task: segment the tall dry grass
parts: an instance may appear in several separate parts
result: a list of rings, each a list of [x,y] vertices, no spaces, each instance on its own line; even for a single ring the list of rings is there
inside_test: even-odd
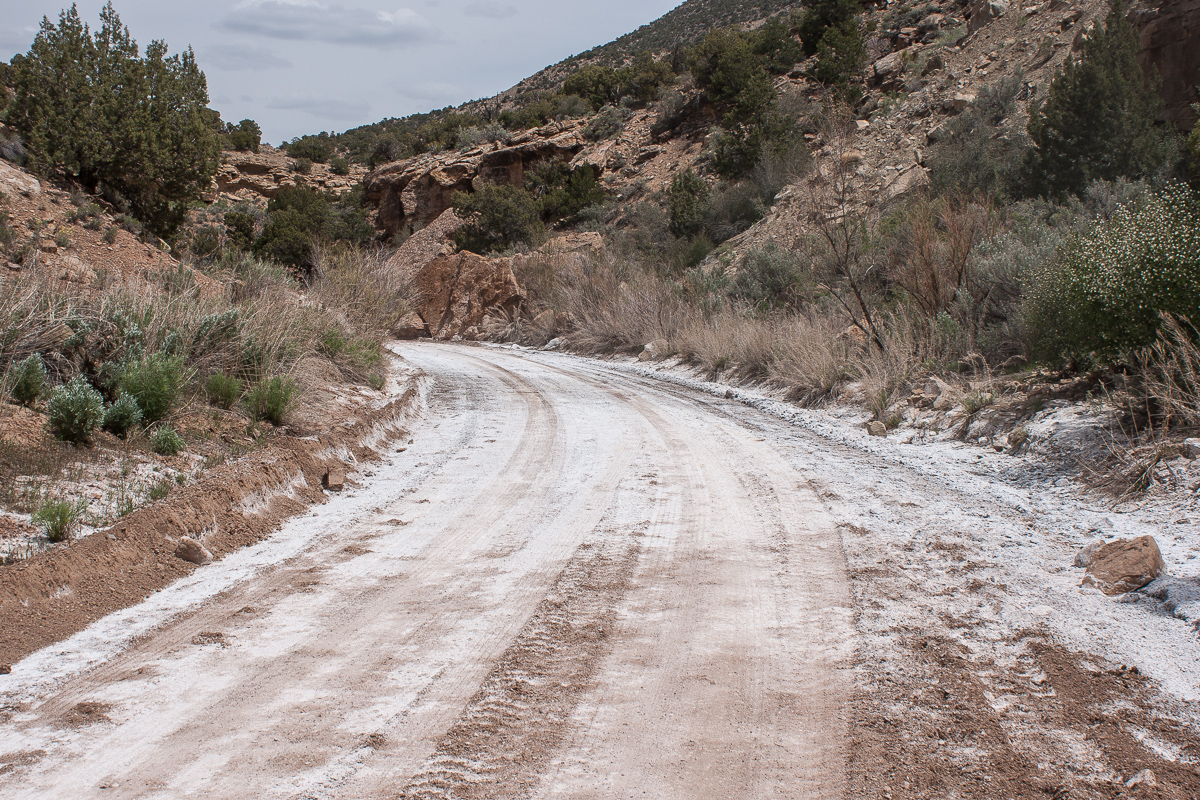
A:
[[[1182,427],[1200,427],[1200,332],[1190,320],[1163,314],[1161,330],[1156,343],[1142,353],[1141,360],[1144,391],[1147,400],[1157,406],[1162,417],[1162,428]]]

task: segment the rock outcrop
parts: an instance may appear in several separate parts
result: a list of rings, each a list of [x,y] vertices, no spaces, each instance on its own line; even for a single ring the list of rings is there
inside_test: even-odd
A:
[[[418,298],[418,313],[434,338],[449,339],[459,335],[471,339],[489,312],[497,311],[515,313],[522,301],[522,292],[511,268],[511,258],[486,258],[468,251],[455,254],[439,256],[424,266],[416,275]]]
[[[379,207],[378,224],[388,236],[417,231],[433,222],[451,206],[451,198],[456,191],[471,191],[483,183],[522,186],[526,170],[539,162],[552,159],[571,161],[587,144],[582,132],[583,124],[577,121],[555,124],[517,135],[505,143],[489,143],[466,151],[431,154],[383,166],[368,174],[364,180],[365,197]]]
[[[284,152],[264,145],[259,153],[228,151],[224,153],[224,160],[213,180],[212,193],[225,196],[232,200],[261,204],[273,198],[282,188],[303,185],[340,195],[350,190],[367,172],[362,166],[353,165],[348,176],[334,175],[327,164],[314,163],[308,175],[301,175],[292,169],[293,160]]]
[[[1196,88],[1200,83],[1200,0],[1147,0],[1142,7],[1130,13],[1132,20],[1140,32],[1142,49],[1140,61],[1145,72],[1155,68],[1162,80],[1162,93],[1167,119],[1183,130],[1190,130],[1197,118],[1191,106],[1199,100]]]
[[[32,199],[40,196],[42,190],[40,182],[30,174],[0,159],[0,197],[15,201],[20,198]]]

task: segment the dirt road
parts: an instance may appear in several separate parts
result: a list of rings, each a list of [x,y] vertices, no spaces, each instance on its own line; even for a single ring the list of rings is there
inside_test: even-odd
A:
[[[347,495],[290,524],[272,540],[196,572],[192,578],[20,664],[0,685],[0,795],[9,798],[367,798],[371,797],[840,798],[845,783],[847,705],[855,632],[841,539],[820,500],[757,427],[740,425],[680,389],[611,371],[597,363],[481,347],[406,345],[401,354],[426,372],[426,413],[412,431],[413,442]]]

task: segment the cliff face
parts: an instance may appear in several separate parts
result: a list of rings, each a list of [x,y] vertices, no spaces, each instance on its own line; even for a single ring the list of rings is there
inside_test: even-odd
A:
[[[1140,31],[1142,47],[1141,62],[1144,70],[1156,69],[1162,80],[1161,92],[1166,106],[1166,118],[1184,130],[1190,130],[1198,118],[1191,105],[1200,100],[1196,88],[1200,83],[1200,0],[1146,0],[1141,7],[1132,11],[1131,18]]]

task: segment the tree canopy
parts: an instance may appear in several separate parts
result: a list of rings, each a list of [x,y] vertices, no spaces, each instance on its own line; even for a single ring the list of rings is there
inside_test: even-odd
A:
[[[8,123],[23,135],[30,167],[44,174],[60,174],[78,181],[90,191],[99,191],[137,217],[150,232],[170,238],[182,222],[189,202],[199,198],[209,185],[219,163],[218,114],[208,108],[207,82],[190,48],[172,57],[164,41],[152,41],[143,55],[109,1],[100,14],[100,26],[94,33],[82,22],[75,6],[62,13],[56,26],[46,17],[28,53],[12,58],[12,74],[15,96],[4,114]]]

